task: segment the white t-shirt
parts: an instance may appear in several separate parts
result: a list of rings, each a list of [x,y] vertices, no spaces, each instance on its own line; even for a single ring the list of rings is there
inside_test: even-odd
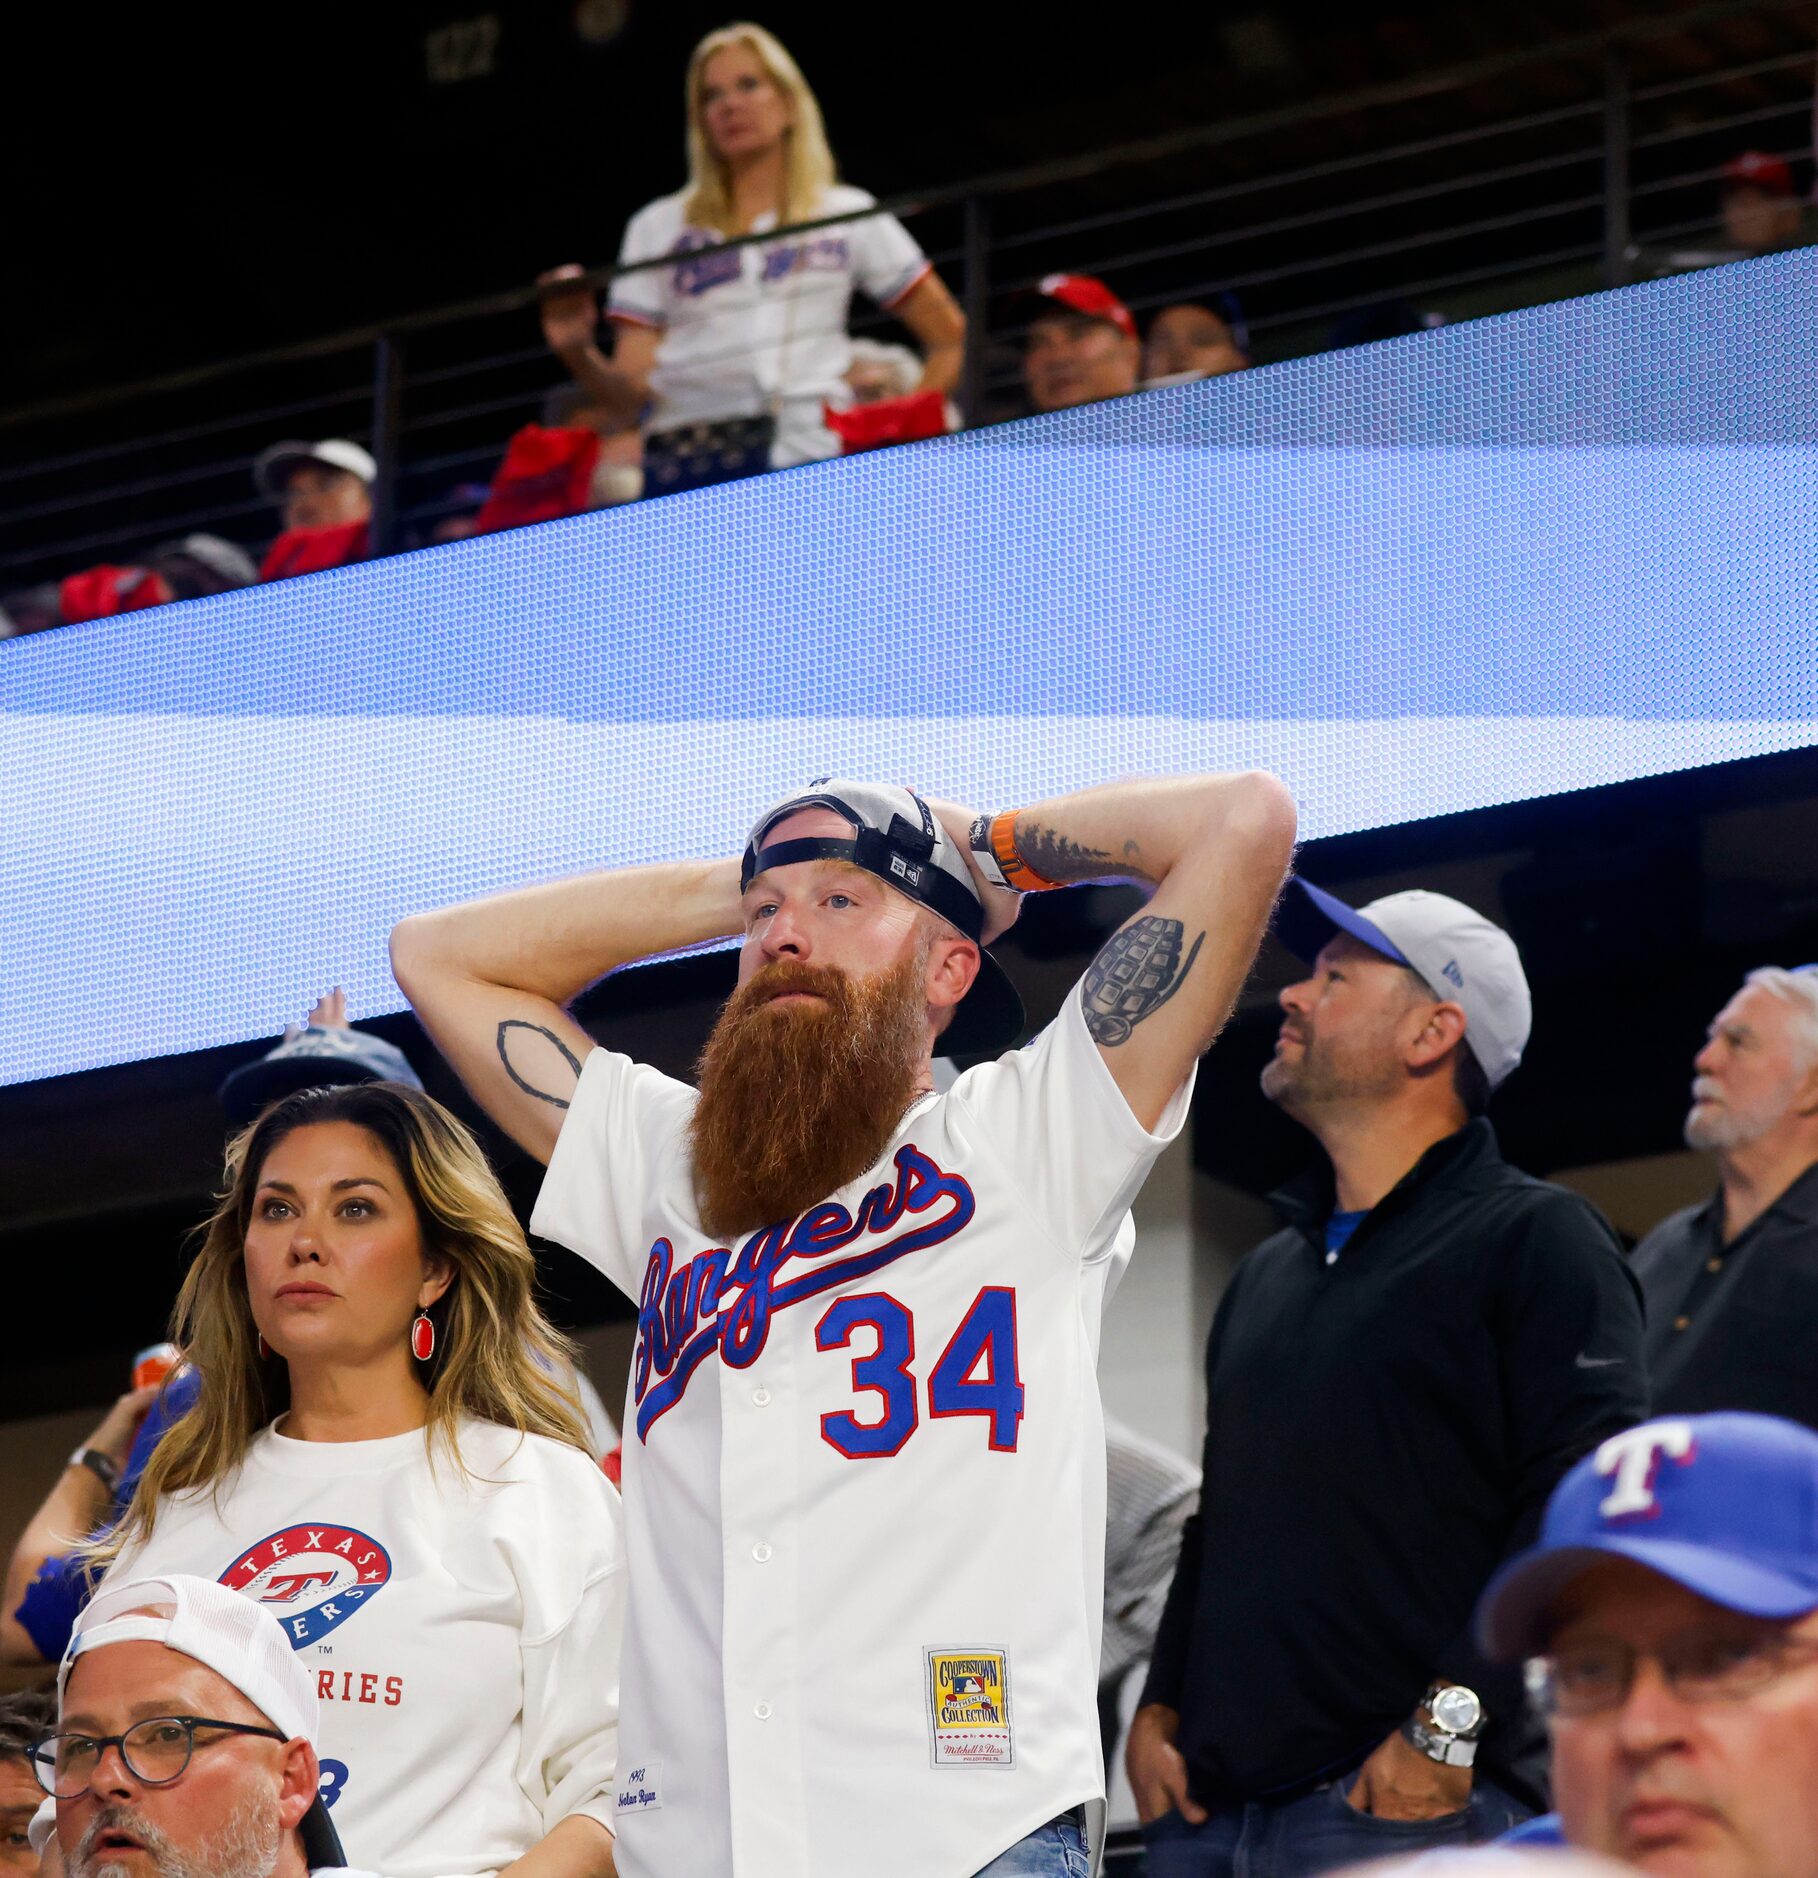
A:
[[[470,1420],[459,1431],[466,1477],[443,1450],[432,1459],[423,1432],[354,1443],[303,1442],[264,1430],[217,1500],[204,1490],[164,1504],[149,1542],[122,1555],[110,1579],[175,1571],[199,1574],[242,1589],[276,1615],[317,1680],[324,1795],[351,1862],[394,1878],[496,1873],[570,1814],[585,1813],[614,1829],[618,1678],[626,1574],[621,1503],[596,1463],[560,1442]]]
[[[629,1878],[919,1878],[972,1872],[1057,1814],[1103,1795],[1096,1687],[1102,1598],[1106,1465],[1095,1372],[1101,1305],[1132,1243],[1127,1210],[1153,1159],[1183,1123],[1191,1078],[1153,1135],[1142,1129],[1117,1089],[1072,995],[1043,1036],[912,1105],[873,1169],[797,1220],[720,1249],[699,1223],[684,1135],[695,1091],[605,1048],[589,1055],[539,1197],[532,1228],[578,1251],[640,1303],[623,1457],[631,1566],[624,1674],[618,1865]]]
[[[724,240],[717,232],[687,226],[683,211],[686,189],[648,204],[627,224],[618,266],[673,256],[673,263],[615,277],[607,304],[610,317],[662,331],[651,383],[656,403],[646,423],[649,429],[776,412],[779,425],[771,463],[783,467],[838,455],[839,441],[823,422],[822,404],[844,409],[852,401],[843,377],[849,366],[848,307],[855,286],[888,311],[928,273],[930,264],[900,221],[886,212],[775,242],[759,242],[704,257],[695,252]],[[856,188],[836,184],[827,191],[817,216],[836,215],[873,206],[875,198]],[[774,214],[756,222],[754,233],[776,227]]]

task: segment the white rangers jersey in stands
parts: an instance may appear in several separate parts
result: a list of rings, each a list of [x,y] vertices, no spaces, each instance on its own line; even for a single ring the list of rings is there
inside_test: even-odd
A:
[[[1096,1693],[1103,1574],[1106,1467],[1095,1371],[1101,1305],[1129,1246],[1128,1208],[1152,1161],[1185,1117],[1190,1082],[1151,1135],[1131,1115],[1070,997],[1042,1037],[913,1104],[871,1171],[799,1217],[725,1247],[699,1226],[685,1137],[694,1091],[604,1048],[589,1055],[533,1217],[533,1229],[578,1251],[639,1302],[639,1325],[626,1411],[624,1469],[631,1565],[622,1704],[618,1864],[628,1878],[962,1878],[1059,1813],[1103,1795]]]
[[[772,466],[783,467],[838,455],[839,442],[823,421],[822,403],[843,409],[851,400],[844,378],[851,356],[846,322],[854,285],[885,309],[894,307],[929,271],[929,262],[901,222],[887,212],[788,238],[702,255],[724,237],[685,223],[683,191],[647,204],[628,223],[619,258],[620,268],[671,256],[670,264],[621,275],[612,284],[608,307],[610,317],[660,329],[664,334],[650,382],[657,403],[647,423],[652,430],[702,421],[776,413],[778,423]],[[818,215],[833,216],[872,206],[876,199],[860,189],[838,184],[827,190]],[[772,215],[754,224],[759,234],[777,226]]]
[[[318,1683],[324,1793],[350,1862],[393,1878],[443,1878],[500,1871],[570,1813],[586,1813],[614,1829],[619,1645],[624,1611],[623,1517],[615,1491],[586,1455],[555,1441],[470,1420],[459,1430],[463,1470],[445,1450],[431,1456],[422,1432],[353,1443],[302,1442],[263,1431],[217,1500],[205,1492],[168,1500],[146,1545],[123,1554],[109,1576],[178,1571],[208,1576],[243,1591],[277,1616]]]

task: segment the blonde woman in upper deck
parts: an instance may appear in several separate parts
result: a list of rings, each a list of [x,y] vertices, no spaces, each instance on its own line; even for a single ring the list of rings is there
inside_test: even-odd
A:
[[[596,307],[590,288],[561,289],[580,269],[558,269],[543,277],[545,336],[579,384],[625,424],[644,423],[649,465],[691,448],[708,448],[742,475],[836,456],[840,441],[823,422],[823,403],[842,410],[850,403],[848,309],[855,286],[909,328],[925,360],[919,389],[949,392],[959,381],[966,332],[962,312],[906,228],[885,211],[805,233],[711,252],[727,240],[869,208],[875,198],[838,180],[819,105],[789,52],[764,28],[743,22],[709,33],[693,51],[686,78],[688,183],[636,212],[625,231],[615,278],[606,310],[615,336],[610,360],[595,343]]]

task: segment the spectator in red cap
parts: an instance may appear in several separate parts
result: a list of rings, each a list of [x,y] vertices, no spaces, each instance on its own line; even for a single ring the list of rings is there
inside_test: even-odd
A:
[[[1033,292],[1037,303],[1028,328],[1024,353],[1024,381],[1030,403],[1038,413],[1059,410],[1131,393],[1138,388],[1142,351],[1135,321],[1127,306],[1101,281],[1090,276],[1060,273],[1044,276]]]
[[[1712,245],[1659,252],[1632,246],[1628,255],[1638,273],[1662,276],[1747,260],[1802,245],[1812,238],[1789,164],[1781,157],[1752,149],[1730,158],[1717,173],[1721,200],[1720,227]]]
[[[1720,172],[1724,241],[1746,259],[1800,245],[1804,239],[1803,214],[1789,165],[1779,157],[1758,151],[1746,151],[1728,161]]]

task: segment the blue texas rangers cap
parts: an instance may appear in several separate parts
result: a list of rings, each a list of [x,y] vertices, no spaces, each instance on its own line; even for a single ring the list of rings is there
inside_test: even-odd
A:
[[[1531,1030],[1532,999],[1519,954],[1510,935],[1468,905],[1442,894],[1416,889],[1389,894],[1355,910],[1335,895],[1297,876],[1289,881],[1278,911],[1276,932],[1289,949],[1310,962],[1339,931],[1415,972],[1440,1000],[1456,1003],[1466,1015],[1465,1040],[1494,1091],[1520,1063]]]
[[[1792,1618],[1818,1609],[1818,1433],[1777,1418],[1739,1411],[1650,1421],[1611,1437],[1565,1475],[1549,1501],[1539,1542],[1506,1565],[1489,1584],[1476,1612],[1480,1642],[1492,1660],[1514,1661],[1543,1647],[1546,1612],[1575,1575],[1606,1557],[1624,1558],[1648,1568],[1721,1606],[1763,1618]]]
[[[838,859],[857,865],[936,914],[977,944],[981,939],[985,912],[970,865],[923,798],[907,788],[840,778],[822,778],[770,807],[755,823],[741,861],[741,892],[759,871],[815,859]],[[980,944],[978,974],[941,1037],[939,1049],[948,1055],[975,1055],[1008,1049],[1027,1024],[1021,998],[1002,967]],[[848,822],[850,837],[769,841],[770,831],[787,816],[808,808],[825,808]]]

